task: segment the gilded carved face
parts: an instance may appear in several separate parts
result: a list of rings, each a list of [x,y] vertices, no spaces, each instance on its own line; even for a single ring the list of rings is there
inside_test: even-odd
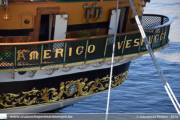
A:
[[[62,88],[64,86],[64,82],[61,82],[60,85]]]
[[[76,80],[77,84],[80,83],[80,80]]]
[[[85,78],[84,81],[85,82],[89,79]]]
[[[94,80],[96,81],[94,82],[98,82],[99,80],[99,78],[98,78]]]

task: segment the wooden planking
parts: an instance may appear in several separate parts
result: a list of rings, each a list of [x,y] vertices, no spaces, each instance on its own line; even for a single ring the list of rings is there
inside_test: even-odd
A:
[[[129,1],[120,1],[118,6],[121,8],[124,7],[129,7],[130,5]]]
[[[31,0],[8,0],[8,2],[31,2]]]
[[[55,40],[47,41],[37,42],[21,43],[11,43],[13,44],[5,43],[1,43],[0,46],[5,46],[20,45],[31,45],[46,44],[52,43],[63,42],[70,41],[81,40],[90,39],[94,39],[106,37],[110,37],[114,35],[113,34],[109,35],[106,34],[106,35],[93,36],[84,38],[72,38],[60,40]],[[160,28],[162,28],[168,26],[172,23],[173,19],[170,18],[170,17],[162,15],[150,14],[143,14],[146,16],[154,16],[165,17],[169,19],[170,20],[166,23],[160,26],[154,27],[156,28],[145,29],[145,31],[149,31],[154,30]],[[122,35],[127,35],[131,34],[140,33],[138,29],[137,31],[133,31],[121,33],[117,34],[117,36]],[[9,37],[7,38],[18,37],[16,36],[0,36],[0,41],[4,41],[1,39],[4,38]],[[31,42],[33,39],[34,36],[29,36],[32,38]]]
[[[67,32],[66,38],[78,38],[78,37],[80,31],[82,32],[86,31],[91,34],[93,32],[98,30],[96,29],[87,29],[89,30],[84,30],[76,31]],[[106,35],[108,31],[108,28],[100,28],[99,33],[98,31],[98,35]]]
[[[35,36],[34,40],[31,41],[39,41],[39,35],[40,29],[41,15],[39,14],[38,13],[34,19],[34,30],[31,34],[30,32],[30,35],[34,35]]]
[[[40,15],[47,14],[59,14],[60,8],[61,7],[40,7],[38,8],[37,9],[37,14],[42,14]]]
[[[60,40],[56,40],[46,41],[36,42],[22,43],[11,43],[13,44],[5,43],[1,43],[0,46],[4,46],[19,45],[32,45],[45,44],[54,43],[61,42],[72,41],[81,40],[90,39],[88,40],[93,39],[102,38],[106,37],[110,37],[115,36],[113,34],[109,35],[105,34],[107,35],[92,36],[90,37],[76,38],[72,38]],[[140,33],[138,29],[137,31],[126,32],[122,33],[118,33],[116,36],[122,35],[126,35],[131,34]],[[160,28],[162,27],[158,27],[156,28],[147,29],[144,31],[146,31],[154,30]],[[170,24],[165,25],[167,26]],[[166,26],[161,26],[164,27]]]
[[[131,20],[132,9],[133,8],[129,7],[128,8],[127,14],[128,12],[127,21],[126,28],[125,32],[130,32],[131,31],[129,27],[129,26],[131,23],[130,18]]]
[[[15,36],[13,37],[0,37],[0,43],[18,43],[27,42],[31,42],[31,41],[33,38],[33,36]]]
[[[34,1],[35,3],[42,2],[40,3],[44,2],[43,3],[45,2],[49,2],[54,0],[8,0],[8,2],[13,3],[11,2],[15,3],[22,2],[31,3],[31,5]]]
[[[58,7],[41,7],[37,8],[37,14],[34,19],[34,31],[29,34],[29,35],[34,36],[34,39],[32,39],[33,43],[35,41],[39,41],[39,35],[40,29],[41,19],[41,15],[50,14],[59,14],[59,12],[60,8]]]
[[[138,27],[137,24],[130,24],[129,27],[129,31],[135,31],[140,29]]]

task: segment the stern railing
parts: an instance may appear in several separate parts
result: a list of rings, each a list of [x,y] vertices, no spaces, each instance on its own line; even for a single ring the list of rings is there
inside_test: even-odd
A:
[[[16,43],[0,43],[0,67],[1,71],[25,71],[42,69],[63,67],[72,66],[82,64],[86,64],[91,62],[109,60],[112,54],[113,39],[113,35],[100,35],[102,36],[97,36],[85,38],[79,38],[59,40],[46,41],[38,42]],[[143,20],[142,24],[145,29],[146,34],[152,49],[157,50],[164,48],[168,44],[169,40],[168,38],[170,26],[172,19],[169,17],[161,15],[147,15],[147,14],[143,16]],[[143,54],[148,53],[146,46],[143,40],[139,31],[131,31],[133,32],[123,33],[117,34],[116,38],[115,59],[121,59],[125,57],[138,56]]]

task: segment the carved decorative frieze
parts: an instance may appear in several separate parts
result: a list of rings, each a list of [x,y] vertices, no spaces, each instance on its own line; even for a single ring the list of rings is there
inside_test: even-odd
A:
[[[60,68],[55,68],[53,69],[48,69],[46,70],[46,74],[51,75],[57,70]]]
[[[99,62],[95,62],[93,66],[95,67],[99,67],[105,64],[107,61],[101,61]]]
[[[34,77],[34,76],[37,71],[38,70],[31,70],[33,71],[29,71],[29,77]]]
[[[93,63],[89,63],[87,64],[79,65],[78,69],[81,69],[82,70],[87,68]]]
[[[94,80],[88,80],[88,78],[80,78],[80,79],[63,82],[60,82],[60,87],[58,88],[48,88],[46,87],[40,90],[35,88],[32,88],[32,90],[24,92],[24,91],[19,92],[19,94],[9,93],[1,93],[0,98],[0,107],[3,108],[11,108],[34,105],[45,103],[49,103],[62,101],[70,99],[77,98],[81,96],[85,96],[93,94],[107,90],[109,86],[109,82],[110,78],[108,74],[107,76],[106,76],[102,78],[97,78]],[[125,80],[127,76],[129,70],[127,70],[127,71],[118,75],[113,77],[111,87],[114,88],[121,85]]]
[[[76,66],[71,66],[63,68],[62,72],[63,71],[64,72],[68,72],[74,68]]]

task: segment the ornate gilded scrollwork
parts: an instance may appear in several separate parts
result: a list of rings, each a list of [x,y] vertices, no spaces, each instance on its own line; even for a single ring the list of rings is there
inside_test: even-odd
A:
[[[135,56],[137,57],[132,57],[132,60],[135,60],[139,58],[141,56]]]
[[[111,60],[107,62],[107,65],[111,65]],[[113,64],[115,64],[115,61],[113,61]]]
[[[58,71],[58,68],[55,68],[51,69],[47,69],[46,72],[47,75],[52,75],[57,69]]]
[[[107,76],[100,79],[101,78],[96,78],[95,80],[89,81],[88,82],[88,78],[80,78],[80,79],[63,82],[60,83],[60,85],[59,90],[55,88],[48,88],[46,87],[40,90],[33,88],[32,90],[25,92],[21,92],[18,94],[9,93],[0,95],[0,107],[9,108],[11,108],[17,106],[27,106],[36,104],[47,103],[62,101],[66,99],[79,97],[80,96],[90,95],[91,94],[101,92],[108,89],[109,85],[109,82],[110,78],[108,74]],[[114,88],[122,84],[125,80],[127,76],[128,72],[128,69],[127,71],[116,76],[113,76],[112,83],[111,87]]]
[[[131,59],[131,57],[127,57],[129,58],[125,58],[118,62],[121,63],[125,63],[130,61]]]
[[[95,62],[93,66],[95,67],[99,67],[105,64],[107,61],[101,61],[99,62]]]
[[[78,69],[81,69],[82,70],[87,68],[93,63],[89,63],[87,64],[79,65]]]
[[[63,70],[61,71],[68,72],[74,68],[76,66],[71,66],[63,68]]]
[[[29,77],[34,77],[35,73],[36,75],[37,70],[31,70],[33,71],[29,71]]]
[[[13,71],[11,74],[11,78],[14,79],[15,77],[15,73]]]
[[[115,63],[113,64],[115,64],[122,60],[123,59],[115,59]]]
[[[140,57],[141,56],[138,56],[134,57],[122,58],[124,59],[120,58],[122,59],[115,59],[113,64],[115,65],[117,63],[122,63],[120,64],[126,63],[130,61],[134,60]],[[107,64],[110,65],[111,63],[111,61],[108,61]]]

